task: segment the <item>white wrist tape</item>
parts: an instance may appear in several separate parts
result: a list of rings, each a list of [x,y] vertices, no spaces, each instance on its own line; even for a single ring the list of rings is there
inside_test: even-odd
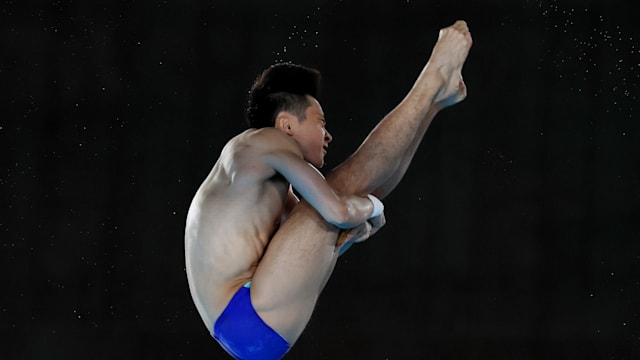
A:
[[[374,209],[372,214],[371,214],[370,218],[376,217],[382,214],[384,209],[384,206],[382,202],[376,197],[374,195],[368,194],[367,196],[369,199],[373,204]]]

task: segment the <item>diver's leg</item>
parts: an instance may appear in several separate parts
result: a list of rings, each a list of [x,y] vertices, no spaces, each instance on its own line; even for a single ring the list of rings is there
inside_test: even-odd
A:
[[[404,174],[431,121],[438,111],[461,101],[466,97],[466,88],[462,79],[461,71],[472,42],[466,23],[459,21],[449,28],[443,29],[429,61],[405,98],[388,114],[380,121],[353,155],[329,174],[327,178],[334,188],[346,194],[362,195],[372,193],[382,198],[392,190]]]
[[[430,109],[433,104],[440,106],[450,105],[463,99],[460,73],[471,43],[466,24],[459,22],[442,31],[429,62],[405,99],[376,126],[355,153],[341,165],[328,174],[327,181],[336,191],[347,194],[363,194],[380,192],[380,187],[393,178],[406,155],[413,153],[422,136],[416,137],[422,130],[426,131],[425,119],[430,115]],[[338,229],[328,223],[307,203],[303,201],[294,208],[287,220],[275,234],[257,268],[252,282],[251,297],[255,309],[265,322],[284,337],[292,346],[303,331],[310,318],[319,295],[334,267],[337,259],[336,244]]]

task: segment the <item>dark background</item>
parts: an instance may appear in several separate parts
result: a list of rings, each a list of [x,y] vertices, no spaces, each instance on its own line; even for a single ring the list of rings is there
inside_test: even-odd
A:
[[[633,1],[399,1],[110,1],[14,1],[2,1],[0,68],[1,217],[0,222],[2,288],[0,298],[0,357],[7,359],[227,359],[208,334],[190,298],[184,269],[183,232],[188,204],[226,141],[240,130],[246,91],[257,74],[274,61],[292,61],[319,68],[323,73],[322,102],[334,140],[326,168],[334,167],[353,151],[379,119],[403,98],[428,58],[439,29],[463,18],[468,22],[475,41],[463,73],[470,93],[466,101],[437,115],[403,182],[386,201],[387,226],[365,244],[355,246],[341,259],[309,325],[288,357],[294,359],[640,359],[640,130],[639,123],[640,31]]]

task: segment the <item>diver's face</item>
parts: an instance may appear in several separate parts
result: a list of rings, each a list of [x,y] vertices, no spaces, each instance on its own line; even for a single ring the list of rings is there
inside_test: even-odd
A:
[[[332,136],[326,129],[326,123],[323,110],[318,101],[311,96],[306,95],[311,105],[305,110],[306,118],[302,120],[295,118],[297,123],[293,132],[293,136],[301,148],[305,160],[313,165],[317,168],[321,168],[324,164],[324,159],[328,149],[328,145],[332,140]]]

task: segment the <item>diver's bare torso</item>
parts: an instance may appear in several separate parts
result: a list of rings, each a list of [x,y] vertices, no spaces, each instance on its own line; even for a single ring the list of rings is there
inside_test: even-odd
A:
[[[198,190],[191,204],[187,218],[185,236],[186,270],[192,297],[202,318],[210,332],[215,322],[237,289],[252,278],[259,261],[272,235],[277,229],[284,210],[289,208],[295,199],[286,180],[261,161],[261,154],[277,141],[289,141],[274,128],[256,130],[252,129],[245,131],[228,142],[210,173]]]

